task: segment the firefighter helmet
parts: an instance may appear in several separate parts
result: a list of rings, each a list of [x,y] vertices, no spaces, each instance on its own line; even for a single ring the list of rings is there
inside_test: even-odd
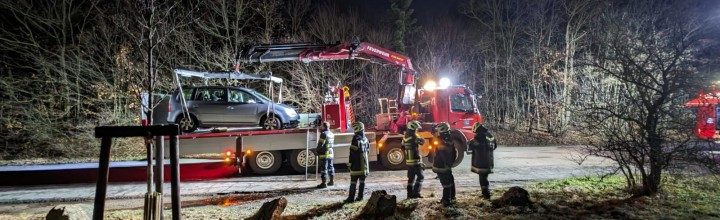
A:
[[[479,122],[475,122],[473,126],[472,131],[473,133],[477,133],[481,127],[483,127],[481,123]]]
[[[352,124],[353,131],[356,132],[361,132],[365,130],[364,125],[362,122],[356,122]]]
[[[321,123],[320,128],[324,130],[327,129],[331,128],[330,127],[330,123],[326,121],[325,121]]]
[[[444,122],[443,122],[437,125],[437,131],[440,133],[446,133],[450,131],[450,125],[448,123]]]
[[[415,120],[408,122],[407,128],[410,130],[417,130],[422,128],[419,121]]]

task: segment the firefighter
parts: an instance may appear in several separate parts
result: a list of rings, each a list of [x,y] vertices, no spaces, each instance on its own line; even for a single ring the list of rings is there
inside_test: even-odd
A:
[[[456,149],[449,132],[450,130],[450,125],[444,122],[437,125],[435,136],[440,140],[436,150],[432,168],[433,172],[437,173],[443,188],[442,198],[439,202],[444,206],[448,206],[455,203],[455,190],[454,177],[451,169],[456,157]]]
[[[349,194],[348,198],[343,202],[350,203],[354,201],[362,201],[365,185],[365,180],[369,172],[369,162],[368,158],[369,144],[364,132],[364,124],[361,122],[356,122],[351,125],[355,133],[351,142],[349,157],[348,167],[350,171],[351,179]],[[358,195],[355,200],[355,195],[356,185],[359,179]]]
[[[419,153],[419,146],[424,144],[425,140],[417,135],[416,131],[421,128],[420,122],[415,120],[414,120],[407,123],[407,130],[402,141],[402,146],[405,154],[406,164],[408,168],[407,173],[408,180],[407,185],[407,198],[422,198],[420,192],[424,178],[423,171],[424,165]]]
[[[492,171],[494,164],[494,159],[493,152],[497,147],[495,139],[491,132],[480,123],[476,122],[473,126],[472,130],[475,134],[474,138],[468,143],[468,149],[472,151],[472,156],[471,171],[479,175],[479,180],[482,192],[483,198],[489,200],[491,196],[489,186],[488,176]]]
[[[317,188],[325,188],[328,186],[334,186],[334,176],[335,174],[333,162],[333,151],[334,135],[329,129],[329,123],[324,121],[321,125],[321,132],[320,137],[317,145],[316,152],[319,156],[319,165],[321,176],[322,183],[317,186]],[[326,185],[326,176],[329,175],[329,181]]]

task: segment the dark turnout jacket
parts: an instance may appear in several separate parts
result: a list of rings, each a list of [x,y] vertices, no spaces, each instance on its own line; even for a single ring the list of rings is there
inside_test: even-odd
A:
[[[451,139],[449,134],[445,133],[440,135],[439,140],[440,138],[440,143],[437,147],[435,153],[435,157],[433,162],[433,166],[432,170],[436,173],[442,173],[451,172],[451,169],[455,161],[456,157],[456,149],[452,140]]]
[[[471,171],[475,173],[489,173],[492,171],[494,164],[494,160],[493,151],[497,148],[497,144],[495,138],[490,131],[485,132],[476,134],[474,138],[468,143],[468,149],[472,151]]]
[[[349,161],[348,166],[350,170],[351,176],[367,176],[369,173],[369,161],[368,159],[369,143],[364,133],[360,132],[355,134],[351,142],[349,157]]]
[[[418,134],[414,131],[407,130],[402,141],[402,146],[404,150],[405,154],[406,161],[406,165],[417,165],[421,163],[421,159],[419,150],[419,146],[423,145],[425,140],[417,135]]]

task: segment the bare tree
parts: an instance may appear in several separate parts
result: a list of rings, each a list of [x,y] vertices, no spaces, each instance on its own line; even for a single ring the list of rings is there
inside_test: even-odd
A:
[[[674,163],[679,163],[681,158],[687,158],[690,152],[696,153],[695,145],[687,141],[692,121],[684,116],[684,109],[677,107],[682,103],[683,91],[689,87],[688,77],[698,74],[694,64],[699,61],[698,53],[703,46],[698,40],[702,26],[697,17],[689,13],[688,2],[635,1],[619,9],[605,12],[596,43],[603,46],[596,51],[594,60],[591,64],[599,74],[607,78],[600,82],[590,92],[598,98],[585,108],[584,129],[598,138],[589,145],[588,152],[615,160],[620,164],[619,169],[627,177],[629,187],[640,187],[635,195],[650,195],[658,192],[663,171]],[[603,93],[611,89],[611,97]]]

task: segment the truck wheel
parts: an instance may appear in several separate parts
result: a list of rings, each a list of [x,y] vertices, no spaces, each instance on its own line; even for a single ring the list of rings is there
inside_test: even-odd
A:
[[[260,174],[270,174],[274,173],[280,169],[282,162],[282,154],[277,151],[260,151],[258,152],[253,152],[249,159],[249,164],[251,168],[255,173]]]
[[[450,132],[453,143],[456,149],[456,159],[453,164],[453,168],[457,166],[463,161],[466,149],[467,149],[467,140],[464,134],[460,131],[456,129],[452,129]]]
[[[180,129],[184,132],[191,132],[196,131],[199,125],[198,120],[192,115],[189,116],[191,117],[187,117],[183,114],[182,114],[177,118],[176,122],[180,127]]]
[[[296,172],[301,173],[305,173],[306,169],[305,167],[306,161],[306,153],[307,155],[307,161],[308,165],[309,165],[307,169],[308,173],[314,173],[316,164],[317,163],[316,158],[316,153],[312,150],[307,151],[304,149],[300,150],[293,150],[290,156],[289,160],[292,167]]]
[[[401,147],[400,142],[394,141],[390,142],[386,142],[386,146],[381,149],[380,158],[382,164],[387,168],[391,170],[399,170],[405,168],[405,162],[404,153]]]

